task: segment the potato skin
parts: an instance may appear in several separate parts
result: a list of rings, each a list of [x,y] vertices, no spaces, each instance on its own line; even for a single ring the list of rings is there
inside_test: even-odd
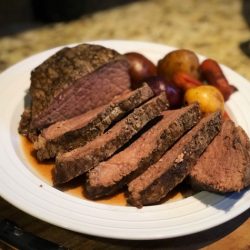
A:
[[[223,114],[224,110],[224,100],[223,96],[219,90],[215,87],[208,85],[204,85],[199,87],[191,88],[186,91],[184,98],[185,102],[188,104],[195,103],[193,102],[198,102],[203,113],[211,113],[220,110]]]
[[[162,59],[158,61],[157,68],[158,74],[163,77],[167,81],[171,81],[173,76],[176,72],[182,72],[190,74],[192,76],[197,79],[199,78],[199,60],[195,53],[189,50],[183,49],[179,49],[181,50],[176,50],[169,53],[165,55]]]
[[[130,67],[129,71],[132,84],[132,88],[135,89],[142,86],[142,82],[146,80],[147,78],[158,75],[157,74],[157,69],[153,62],[152,62],[142,54],[135,52],[124,53],[125,56],[128,60]]]

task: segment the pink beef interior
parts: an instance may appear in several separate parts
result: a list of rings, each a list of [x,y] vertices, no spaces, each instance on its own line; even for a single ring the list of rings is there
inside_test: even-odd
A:
[[[195,166],[191,174],[191,178],[200,185],[206,188],[222,192],[228,192],[241,190],[245,186],[244,179],[247,169],[250,171],[249,160],[249,149],[247,154],[246,147],[247,143],[249,148],[249,142],[246,136],[242,136],[242,131],[238,128],[236,128],[234,124],[231,120],[228,120],[223,123],[222,129],[220,133],[213,141],[209,146]]]
[[[42,136],[47,140],[52,140],[68,132],[69,131],[75,130],[82,127],[94,118],[100,111],[104,109],[105,106],[101,106],[89,111],[88,112],[78,116],[73,117],[73,118],[62,121],[57,122],[53,124],[47,128],[43,130],[42,131]]]
[[[34,118],[32,122],[33,127],[42,127],[53,123],[57,121],[65,120],[70,118],[81,114],[99,106],[106,104],[112,100],[114,96],[118,95],[128,89],[130,85],[130,81],[129,76],[127,70],[127,64],[123,60],[119,60],[106,64],[102,67],[91,73],[77,80],[75,84],[72,85],[64,91],[58,96],[54,98],[52,102],[47,109],[42,112],[39,116]]]

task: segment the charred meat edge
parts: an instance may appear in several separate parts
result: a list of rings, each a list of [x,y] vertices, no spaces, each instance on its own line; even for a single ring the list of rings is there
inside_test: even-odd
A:
[[[62,152],[69,151],[75,148],[83,146],[88,142],[94,139],[101,134],[114,122],[118,120],[128,112],[132,110],[151,98],[154,94],[150,87],[146,83],[142,87],[134,91],[130,91],[116,97],[107,105],[88,112],[84,114],[64,121],[58,122],[43,130],[35,142],[34,146],[37,151],[37,156],[40,161],[55,157],[57,153]]]
[[[109,103],[115,96],[120,94],[129,89],[129,77],[126,66],[124,61],[113,61],[115,62],[110,62],[100,67],[94,71],[78,79],[70,86],[62,91],[52,99],[48,106],[38,114],[34,116],[32,110],[32,120],[30,126],[31,129],[41,129],[58,121],[65,120],[84,113],[99,106]],[[102,93],[102,97],[100,97],[98,93]],[[32,100],[32,108],[33,106],[33,98]]]
[[[208,147],[190,173],[189,181],[195,190],[203,190],[222,193],[237,191],[239,191],[250,185],[250,142],[248,137],[241,127],[236,127],[233,121],[227,119],[223,124],[219,134]]]
[[[151,166],[141,175],[128,184],[128,202],[134,206],[141,207],[144,205],[154,204],[160,201],[176,186],[183,181],[186,176],[190,173],[192,168],[203,152],[216,135],[220,132],[222,120],[220,112],[216,112],[205,117],[190,131],[185,135],[168,151],[167,151],[159,161]]]
[[[56,158],[56,164],[53,173],[54,184],[64,183],[88,171],[97,165],[100,161],[104,161],[127,142],[151,120],[160,115],[160,113],[168,107],[168,103],[165,92],[152,99],[133,111],[133,112],[116,124],[108,131],[94,140],[88,143],[84,146],[62,154],[59,154]]]
[[[127,183],[147,169],[150,165],[157,161],[163,155],[167,149],[173,145],[175,141],[179,139],[184,133],[190,129],[200,120],[201,112],[198,104],[194,104],[179,110],[169,111],[163,112],[162,120],[160,121],[128,147],[105,162],[101,162],[99,165],[89,172],[85,190],[89,198],[95,199],[115,193]]]

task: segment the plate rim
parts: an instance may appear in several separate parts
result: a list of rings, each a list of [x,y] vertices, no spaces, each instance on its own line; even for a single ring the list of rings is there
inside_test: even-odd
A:
[[[142,234],[138,235],[134,234],[128,237],[128,235],[115,235],[105,232],[88,232],[85,230],[78,229],[76,230],[68,225],[59,223],[53,219],[47,220],[42,215],[38,214],[31,209],[27,209],[26,205],[22,206],[20,202],[18,204],[13,198],[6,195],[0,189],[0,193],[3,198],[9,202],[23,211],[28,213],[42,220],[64,228],[70,230],[91,235],[109,238],[123,239],[136,240],[147,240],[169,238],[186,235],[194,233],[201,231],[201,228],[193,229],[192,231],[181,234],[176,233],[174,234],[159,233],[155,234],[150,237],[148,236],[146,237]],[[107,45],[118,44],[129,44],[133,46],[136,44],[142,47],[149,47],[149,51],[153,47],[161,47],[167,51],[176,49],[177,48],[166,45],[156,43],[140,41],[126,40],[102,40],[98,41],[90,41],[85,43],[91,43],[96,44]],[[0,74],[0,79],[7,77],[14,71],[22,66],[30,63],[33,65],[32,61],[45,56],[58,50],[63,47],[68,46],[73,46],[77,44],[71,44],[69,45],[61,46],[44,51],[31,56],[14,65]],[[230,214],[228,218],[222,222],[219,220],[211,226],[202,228],[202,231],[213,227],[217,226],[222,223],[232,219],[238,215],[242,213],[250,207],[250,202],[242,206],[236,211]],[[234,74],[242,80],[242,79],[249,84],[248,80],[247,80],[238,74],[222,64],[223,69]],[[116,210],[114,205],[107,205],[95,203],[100,209],[105,207],[107,209]],[[155,206],[149,206],[139,211],[145,211],[148,213],[155,213]],[[51,191],[51,187],[47,184],[43,182],[44,190]],[[250,197],[250,190],[247,189],[241,193],[243,193],[243,197],[245,195]],[[136,214],[141,214],[141,212],[138,213],[138,209],[130,207],[129,210],[133,213],[137,210]],[[61,192],[55,189],[56,195],[62,196]],[[36,179],[36,184],[42,180]],[[200,58],[206,58],[203,56],[199,55]],[[0,134],[2,131],[2,127],[0,127]],[[80,200],[79,198],[73,197],[75,199]],[[158,207],[164,205],[164,204],[158,205]],[[248,88],[250,91],[250,85]],[[248,124],[249,122],[247,120],[247,126]],[[1,166],[1,172],[3,169]],[[248,133],[249,135],[249,128]]]

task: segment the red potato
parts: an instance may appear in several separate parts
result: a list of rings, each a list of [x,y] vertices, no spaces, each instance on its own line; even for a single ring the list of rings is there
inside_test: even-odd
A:
[[[133,89],[140,87],[142,83],[145,79],[150,77],[152,76],[156,76],[157,74],[157,70],[155,65],[147,58],[143,55],[139,53],[135,52],[130,52],[125,54],[124,54],[128,60],[130,65],[130,69],[129,71],[131,79]]]

